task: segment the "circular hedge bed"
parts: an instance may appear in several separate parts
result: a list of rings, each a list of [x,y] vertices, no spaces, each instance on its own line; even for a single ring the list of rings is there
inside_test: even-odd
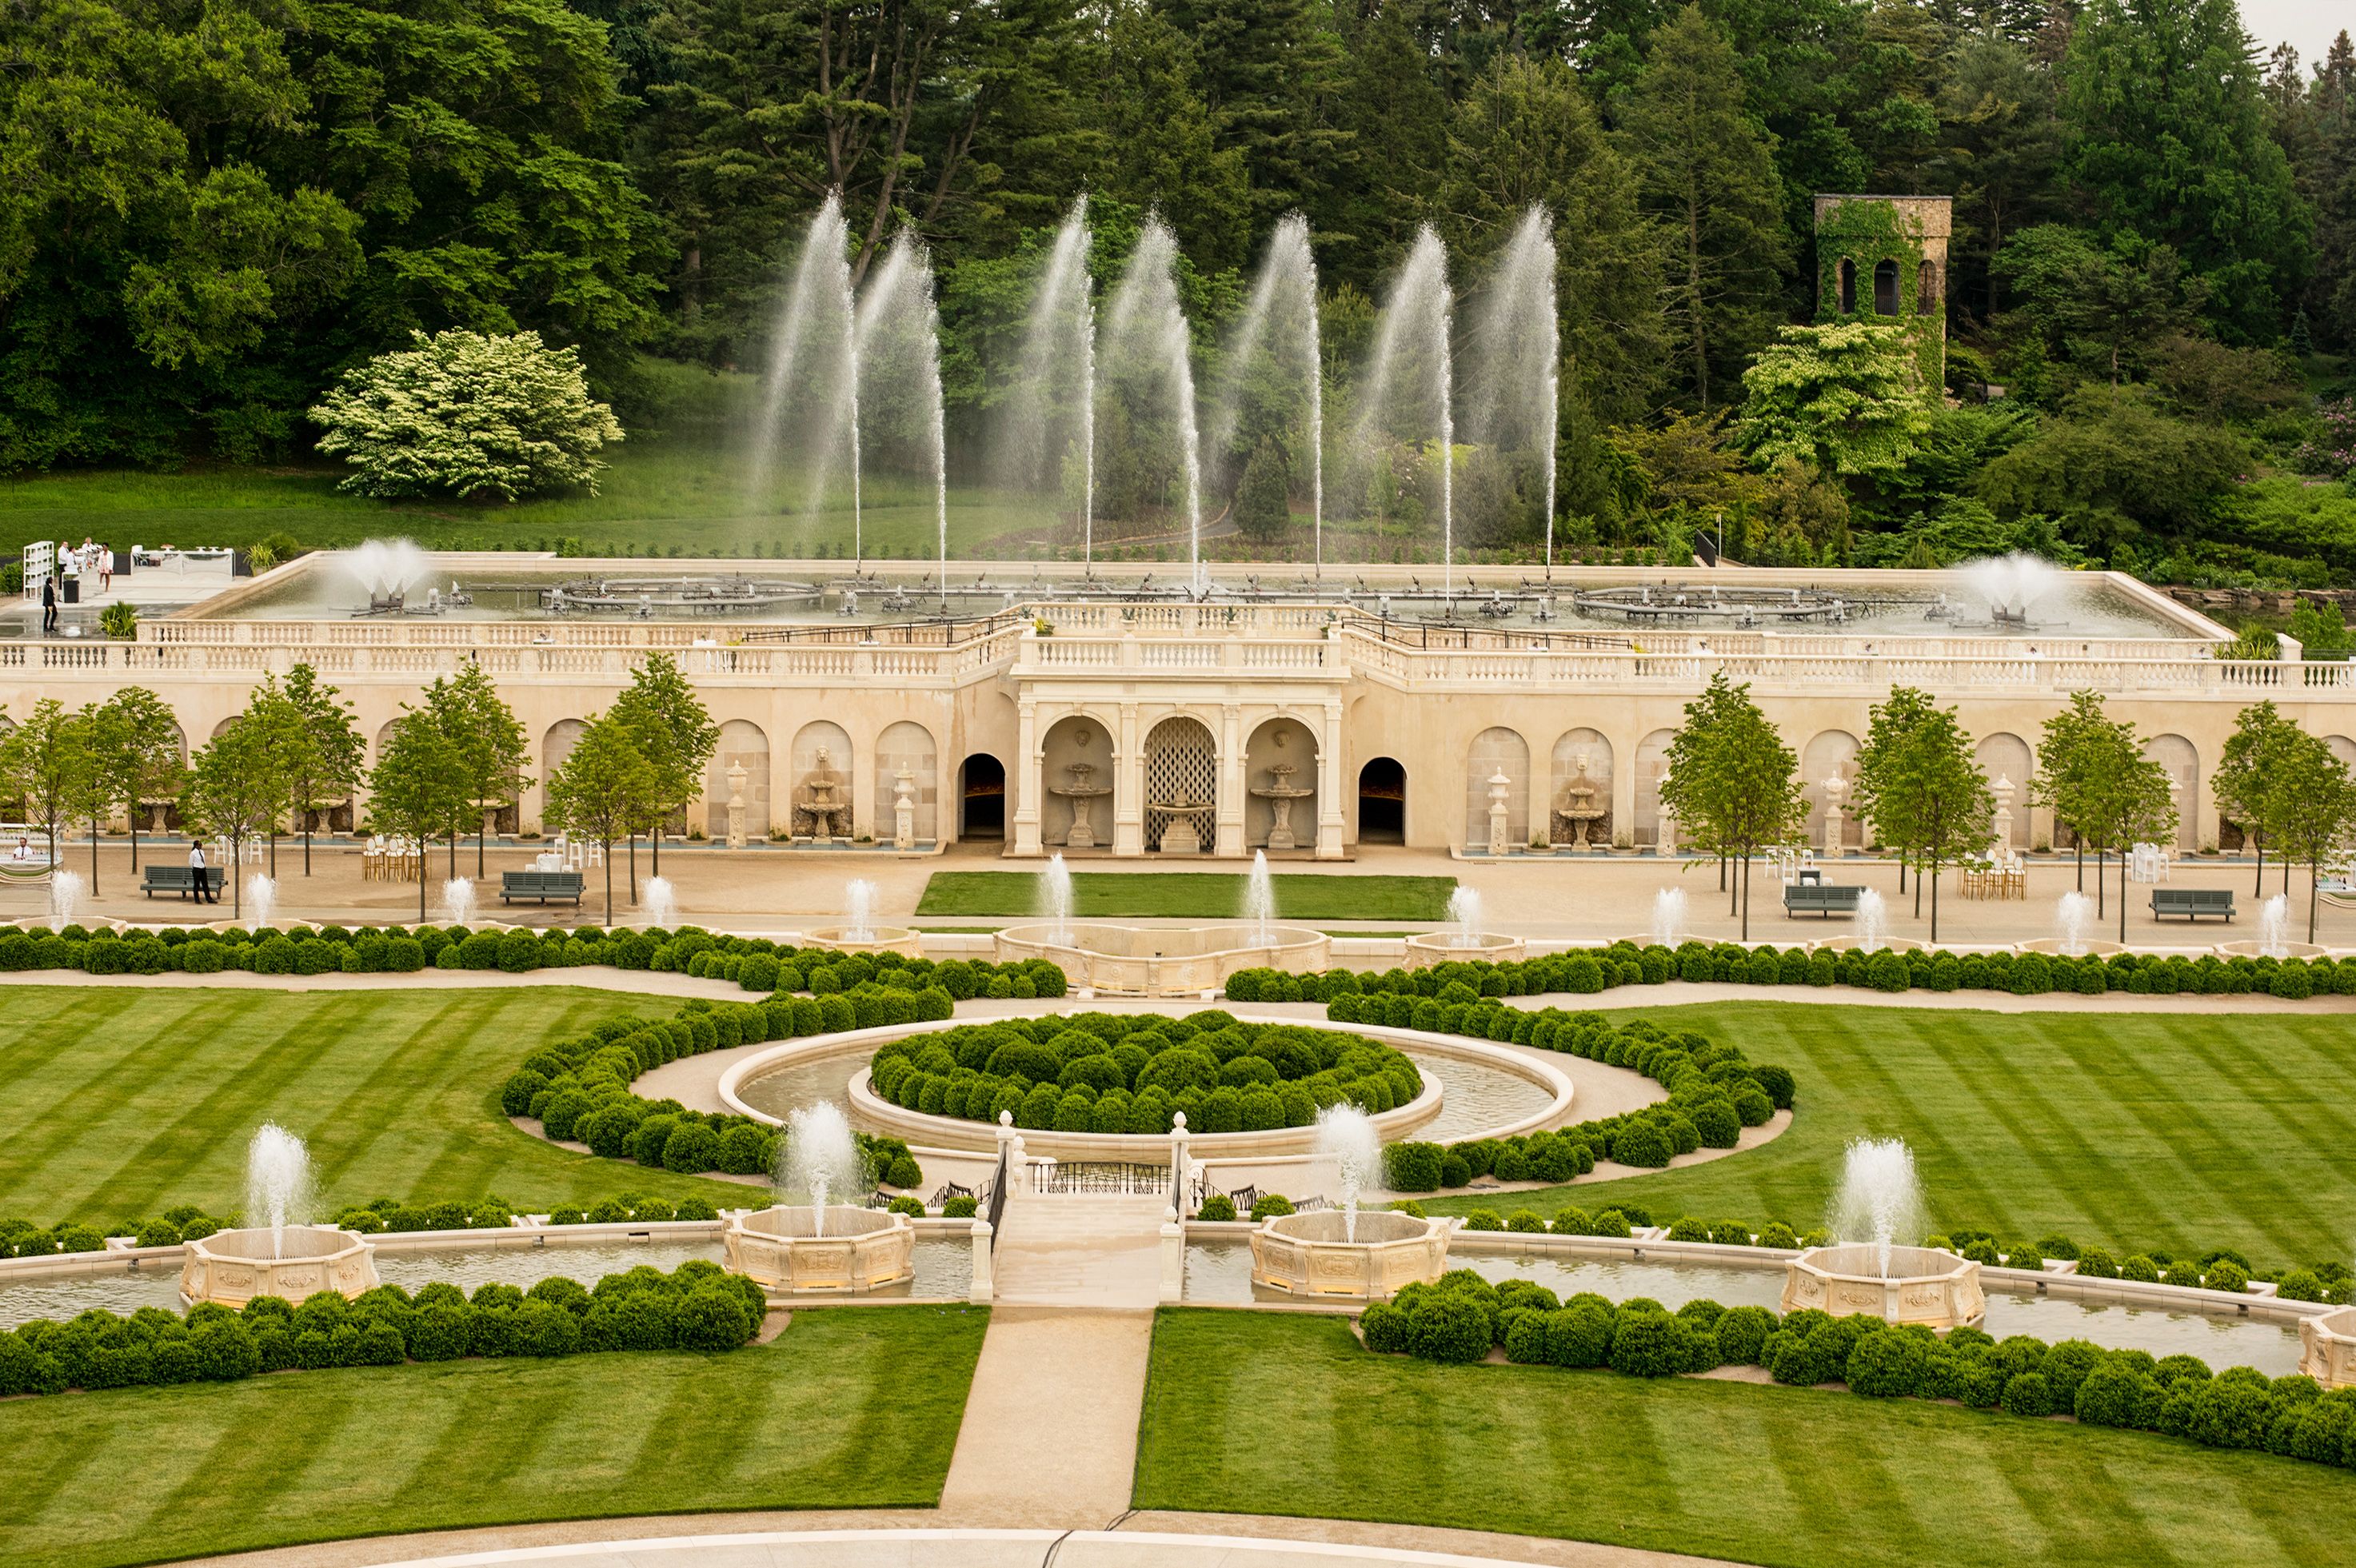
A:
[[[1396,1049],[1362,1036],[1308,1026],[1242,1023],[1222,1010],[1205,1010],[1184,1018],[1087,1013],[965,1026],[887,1043],[873,1058],[870,1081],[874,1093],[908,1110],[988,1123],[1011,1111],[1018,1127],[1070,1132],[1161,1135],[1183,1111],[1191,1132],[1248,1132],[1311,1125],[1325,1106],[1347,1103],[1376,1115],[1410,1103],[1423,1089],[1414,1064]]]

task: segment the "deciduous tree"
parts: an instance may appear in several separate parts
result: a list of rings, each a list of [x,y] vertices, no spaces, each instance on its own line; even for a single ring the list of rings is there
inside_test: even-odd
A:
[[[1747,940],[1751,859],[1761,848],[1787,841],[1807,817],[1794,754],[1751,699],[1748,685],[1734,685],[1719,671],[1703,695],[1686,706],[1686,721],[1670,742],[1665,756],[1668,772],[1661,785],[1662,801],[1697,840],[1737,860],[1741,938]]]
[[[1916,897],[1919,914],[1922,881],[1931,883],[1930,940],[1938,941],[1938,883],[1942,868],[1989,841],[1994,807],[1993,795],[1954,709],[1938,708],[1924,691],[1898,687],[1885,702],[1873,707],[1869,735],[1858,754],[1854,802],[1885,843],[1896,845],[1917,871]]]
[[[605,871],[604,919],[610,927],[614,912],[610,846],[616,839],[634,835],[651,820],[661,795],[660,777],[637,746],[640,731],[611,711],[591,720],[566,758],[546,782],[548,821],[567,833],[598,842]]]

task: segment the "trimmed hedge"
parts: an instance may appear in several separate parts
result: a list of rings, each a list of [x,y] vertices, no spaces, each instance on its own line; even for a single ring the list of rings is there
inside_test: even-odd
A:
[[[766,1308],[761,1287],[707,1261],[691,1261],[668,1275],[646,1264],[600,1279],[593,1290],[567,1278],[545,1278],[528,1289],[490,1283],[468,1296],[448,1282],[427,1285],[413,1296],[398,1285],[379,1285],[351,1302],[331,1292],[292,1306],[280,1297],[260,1296],[241,1311],[202,1303],[183,1317],[149,1307],[124,1317],[94,1307],[64,1323],[38,1319],[0,1335],[0,1396],[243,1379],[260,1372],[444,1360],[468,1356],[549,1357],[610,1350],[723,1351],[739,1348],[756,1335]]]
[[[886,1043],[874,1052],[870,1083],[875,1093],[911,1111],[984,1122],[1011,1112],[1018,1127],[1147,1136],[1167,1132],[1182,1111],[1192,1132],[1227,1133],[1312,1125],[1325,1106],[1347,1103],[1376,1114],[1413,1101],[1424,1085],[1411,1061],[1387,1045],[1340,1031],[1297,1025],[1241,1023],[1224,1011],[1207,1010],[1176,1019],[1154,1015],[1086,1013],[974,1024]]]
[[[1225,994],[1228,1001],[1331,1001],[1348,994],[1437,997],[1450,984],[1464,984],[1478,997],[1565,993],[1591,995],[1622,985],[1662,985],[1673,980],[1772,986],[1847,986],[1887,992],[1979,989],[2027,995],[2059,990],[2093,994],[2263,994],[2293,999],[2356,992],[2356,961],[2140,955],[2071,957],[2046,955],[1819,952],[1692,941],[1675,949],[1624,941],[1603,947],[1500,964],[1481,961],[1443,963],[1425,969],[1362,974],[1338,969],[1300,976],[1268,968],[1246,969],[1229,977]]]
[[[1458,1269],[1365,1307],[1359,1323],[1368,1350],[1455,1363],[1480,1361],[1500,1346],[1509,1361],[1578,1369],[1606,1367],[1624,1376],[1656,1377],[1701,1372],[1721,1365],[1761,1365],[1778,1382],[1799,1386],[1842,1384],[1860,1397],[1946,1400],[2028,1419],[2070,1414],[2083,1424],[2133,1427],[2222,1448],[2250,1449],[2356,1469],[2356,1388],[2326,1392],[2303,1374],[2269,1379],[2247,1366],[2215,1373],[2194,1357],[2179,1355],[2158,1360],[2140,1350],[2106,1350],[2081,1339],[2049,1345],[2026,1335],[1997,1341],[1979,1328],[1956,1328],[1943,1339],[1925,1328],[1804,1309],[1782,1318],[1764,1307],[1690,1301],[1673,1313],[1648,1298],[1618,1303],[1588,1292],[1561,1302],[1537,1283],[1515,1278],[1494,1285],[1471,1270]]]

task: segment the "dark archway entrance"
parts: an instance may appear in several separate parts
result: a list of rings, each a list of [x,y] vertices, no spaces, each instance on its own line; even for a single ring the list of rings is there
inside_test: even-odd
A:
[[[1006,776],[1002,763],[986,752],[969,756],[960,767],[960,808],[958,829],[960,839],[1002,839],[1005,828]]]
[[[1405,769],[1396,759],[1376,756],[1362,767],[1358,782],[1357,842],[1363,843],[1404,843]]]

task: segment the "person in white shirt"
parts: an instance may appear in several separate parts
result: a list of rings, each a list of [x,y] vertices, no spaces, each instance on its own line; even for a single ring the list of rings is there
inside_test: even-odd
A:
[[[191,841],[188,864],[195,875],[195,894],[198,901],[218,904],[218,890],[208,874],[204,850],[201,841]]]

